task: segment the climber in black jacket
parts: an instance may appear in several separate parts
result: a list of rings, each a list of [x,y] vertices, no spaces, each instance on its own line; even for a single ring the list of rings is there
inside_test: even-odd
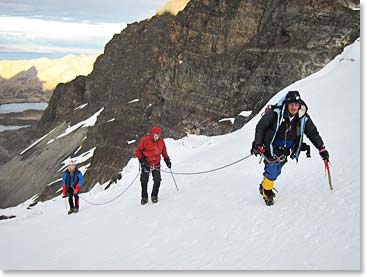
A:
[[[299,91],[289,91],[286,96],[280,99],[277,104],[267,109],[265,113],[257,124],[255,134],[255,139],[252,146],[251,153],[257,156],[259,154],[263,155],[265,166],[263,175],[264,177],[259,189],[267,205],[273,205],[273,199],[275,195],[273,191],[274,186],[274,182],[281,172],[283,166],[289,157],[298,161],[299,155],[301,151],[308,150],[309,146],[302,142],[304,133],[318,150],[323,160],[329,160],[329,154],[324,145],[324,143],[316,127],[307,112],[307,106],[300,96]]]

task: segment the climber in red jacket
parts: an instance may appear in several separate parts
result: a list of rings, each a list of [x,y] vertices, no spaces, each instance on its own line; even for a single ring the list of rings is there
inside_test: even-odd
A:
[[[147,187],[149,178],[149,174],[152,173],[154,182],[153,189],[151,194],[151,198],[153,203],[158,203],[158,194],[161,180],[160,167],[161,154],[168,168],[171,168],[171,162],[167,152],[165,143],[162,137],[162,132],[161,128],[157,127],[153,127],[149,136],[146,136],[142,138],[136,150],[136,155],[141,165],[141,175],[140,179],[142,188],[141,201],[142,206],[148,202],[148,198]]]

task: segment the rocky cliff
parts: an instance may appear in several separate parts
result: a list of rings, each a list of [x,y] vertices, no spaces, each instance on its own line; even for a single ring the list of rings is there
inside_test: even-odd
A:
[[[104,107],[94,127],[88,128],[85,141],[69,140],[68,148],[73,149],[82,144],[82,152],[96,147],[87,172],[84,191],[98,183],[106,183],[123,168],[128,160],[133,156],[138,141],[154,124],[163,127],[165,137],[179,138],[189,133],[194,134],[217,135],[233,131],[244,125],[252,116],[243,116],[242,111],[251,111],[253,116],[280,89],[320,69],[345,47],[359,37],[359,10],[352,9],[354,1],[338,1],[230,0],[191,0],[184,9],[175,16],[170,13],[165,13],[144,21],[131,24],[106,45],[104,53],[98,57],[91,74],[86,77],[79,77],[69,83],[58,85],[42,118],[38,128],[39,137],[58,125],[68,122],[72,125],[83,120]],[[66,157],[74,154],[63,151],[52,156],[58,164]],[[57,177],[59,173],[54,170],[46,179],[43,186]],[[85,103],[89,104],[82,109],[74,109]],[[47,195],[55,195],[56,188]],[[233,118],[234,122],[227,120],[220,119]],[[32,150],[27,155],[32,158]],[[17,186],[21,186],[21,181],[17,181]],[[44,192],[43,199],[48,198]]]

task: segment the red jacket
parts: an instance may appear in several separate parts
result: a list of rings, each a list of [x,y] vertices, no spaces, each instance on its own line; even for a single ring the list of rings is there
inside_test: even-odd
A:
[[[155,142],[153,136],[155,134],[160,134],[161,136],[161,128],[157,127],[153,127],[149,136],[146,136],[142,138],[136,150],[136,155],[139,160],[144,156],[146,160],[147,163],[151,166],[155,167],[160,165],[161,156],[162,154],[165,159],[169,157],[167,153],[166,146],[164,140],[160,137],[158,141]]]

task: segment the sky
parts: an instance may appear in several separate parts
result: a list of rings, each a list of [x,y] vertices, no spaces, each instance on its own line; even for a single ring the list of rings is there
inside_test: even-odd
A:
[[[56,58],[71,54],[94,54],[102,52],[105,44],[110,40],[115,33],[119,33],[130,23],[148,18],[154,15],[157,9],[163,7],[167,0],[61,0],[0,0],[0,60],[9,59],[27,59],[43,57]]]

